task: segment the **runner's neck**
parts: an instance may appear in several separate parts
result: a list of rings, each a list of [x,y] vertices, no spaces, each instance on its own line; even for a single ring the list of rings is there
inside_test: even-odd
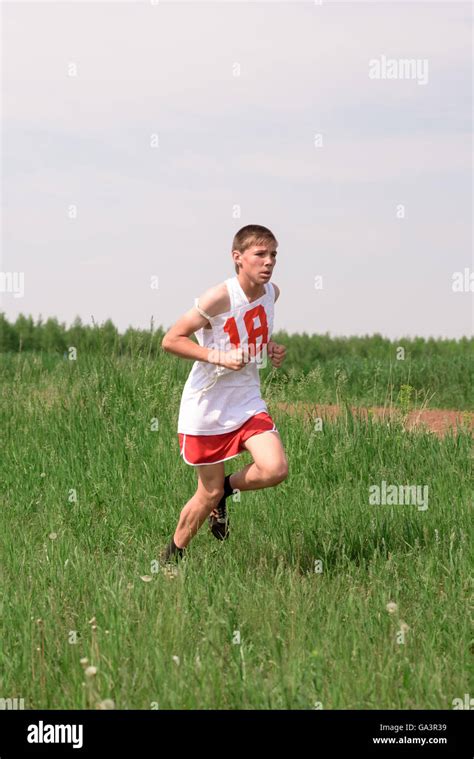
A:
[[[239,279],[239,278],[236,274],[236,279],[239,286],[242,292],[246,298],[248,300],[249,304],[259,299],[265,295],[266,290],[264,285],[263,289],[256,285],[252,287],[245,283],[247,289],[244,289],[243,285]],[[260,289],[260,292],[257,291]]]

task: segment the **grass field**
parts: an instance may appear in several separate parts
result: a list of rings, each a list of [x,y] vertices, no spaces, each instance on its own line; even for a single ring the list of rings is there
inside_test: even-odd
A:
[[[472,691],[467,668],[473,645],[467,605],[472,597],[470,544],[472,517],[472,437],[465,429],[440,439],[428,433],[404,431],[400,423],[360,422],[348,413],[319,429],[315,421],[282,412],[276,402],[309,396],[318,401],[333,400],[312,395],[311,380],[279,382],[277,372],[266,373],[261,389],[284,442],[289,462],[289,479],[275,488],[240,494],[240,501],[230,502],[231,539],[219,544],[203,525],[176,576],[157,566],[158,553],[174,532],[180,509],[195,491],[196,473],[179,458],[176,424],[182,385],[175,361],[165,354],[154,359],[79,355],[77,362],[33,353],[1,356],[2,390],[1,617],[1,698],[24,698],[26,709],[94,708],[109,698],[117,709],[452,709],[452,700]],[[428,487],[427,509],[415,504],[371,505],[368,487],[382,483]],[[246,453],[228,463],[227,472],[236,471],[252,459]],[[330,391],[344,401],[338,377]],[[181,362],[186,376],[192,362]]]

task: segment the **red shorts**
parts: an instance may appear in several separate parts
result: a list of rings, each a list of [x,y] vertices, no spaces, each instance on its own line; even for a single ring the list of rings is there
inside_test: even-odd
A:
[[[185,462],[193,466],[215,464],[235,457],[245,449],[243,443],[252,436],[267,431],[277,431],[274,422],[267,412],[260,412],[249,419],[239,428],[224,434],[208,435],[194,435],[178,433],[180,452]]]

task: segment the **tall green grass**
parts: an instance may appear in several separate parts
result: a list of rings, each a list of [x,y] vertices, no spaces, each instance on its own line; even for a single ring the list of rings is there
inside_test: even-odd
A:
[[[277,487],[240,494],[240,502],[229,499],[231,538],[219,544],[203,525],[176,576],[155,569],[160,550],[173,534],[180,510],[195,491],[197,473],[180,459],[176,429],[183,365],[189,371],[191,363],[175,361],[165,354],[156,358],[79,354],[76,362],[32,353],[2,361],[1,557],[1,698],[25,698],[25,708],[93,708],[108,698],[120,709],[448,709],[471,688],[468,679],[470,631],[467,607],[471,593],[469,543],[472,519],[472,440],[465,429],[442,440],[431,434],[404,431],[399,423],[362,422],[347,413],[318,431],[313,419],[286,415],[276,407],[276,399],[294,400],[294,386],[274,379],[266,382],[269,409],[278,426],[289,460],[289,477]],[[369,505],[369,486],[381,483],[428,485],[430,503],[424,512],[415,505]],[[235,471],[252,460],[247,453],[229,462],[227,472]],[[98,672],[86,677],[82,657]],[[398,605],[394,614],[386,610],[389,601]]]
[[[447,339],[414,337],[391,340],[378,334],[362,336],[332,337],[328,334],[289,334],[281,329],[271,338],[287,347],[286,361],[279,370],[279,377],[288,383],[285,392],[306,390],[305,400],[337,404],[340,400],[337,390],[343,385],[349,401],[363,405],[384,405],[396,402],[404,387],[412,387],[414,402],[427,408],[474,409],[474,338]],[[161,343],[165,330],[160,325],[156,330],[152,322],[148,331],[129,328],[121,335],[110,319],[101,324],[85,325],[78,317],[69,328],[52,317],[44,323],[20,314],[12,325],[0,311],[0,364],[7,371],[14,353],[43,352],[47,355],[66,356],[72,346],[82,355],[97,354],[120,357],[141,356],[157,360],[162,356]],[[175,357],[168,357],[174,364],[177,381],[184,382],[191,363]],[[273,374],[270,364],[262,373],[262,380]]]

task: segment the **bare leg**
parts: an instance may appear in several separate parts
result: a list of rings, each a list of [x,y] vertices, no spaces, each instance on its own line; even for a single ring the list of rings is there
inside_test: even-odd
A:
[[[194,495],[182,509],[177,527],[173,538],[176,546],[180,548],[186,547],[218,503],[223,495],[224,470],[224,461],[213,465],[195,467],[198,472],[198,488]]]
[[[247,465],[230,476],[229,481],[230,486],[241,491],[265,488],[275,485],[285,479],[288,473],[288,465],[284,449],[278,433],[274,431],[269,431],[254,435],[245,442],[244,446],[252,455],[254,462]]]

